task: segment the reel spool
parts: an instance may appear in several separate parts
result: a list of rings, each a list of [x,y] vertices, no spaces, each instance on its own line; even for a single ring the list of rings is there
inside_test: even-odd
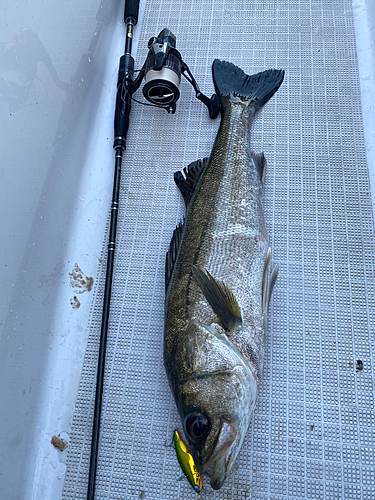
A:
[[[145,65],[145,84],[143,88],[143,95],[149,102],[155,105],[169,108],[173,108],[180,96],[179,87],[181,80],[181,71],[182,59],[180,54],[176,49],[176,38],[166,27],[158,36],[150,39],[148,44],[149,50]]]

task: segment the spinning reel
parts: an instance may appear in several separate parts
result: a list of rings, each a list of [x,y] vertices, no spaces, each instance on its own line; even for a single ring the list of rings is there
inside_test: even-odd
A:
[[[149,40],[148,45],[149,51],[144,64],[137,77],[134,81],[125,84],[127,93],[133,94],[140,86],[144,78],[145,82],[143,89],[143,94],[146,100],[153,105],[159,107],[166,109],[168,113],[175,113],[176,109],[176,104],[180,96],[179,88],[182,74],[194,88],[197,98],[207,106],[211,118],[213,119],[217,117],[220,110],[220,104],[218,96],[214,93],[210,99],[201,92],[187,64],[183,61],[180,53],[176,48],[176,38],[169,29],[164,28],[157,37],[153,37]],[[135,71],[129,68],[132,74]],[[133,75],[129,74],[131,81]]]

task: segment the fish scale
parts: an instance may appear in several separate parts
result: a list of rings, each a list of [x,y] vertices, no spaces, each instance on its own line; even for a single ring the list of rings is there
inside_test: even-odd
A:
[[[218,143],[225,143],[226,136],[232,137],[225,151],[225,158],[216,157],[214,148],[211,166],[214,176],[217,163],[222,161],[225,166],[223,177],[215,201],[216,208],[214,228],[214,239],[207,264],[207,268],[213,276],[225,282],[234,294],[240,306],[243,319],[243,326],[239,332],[233,332],[230,337],[232,341],[252,362],[253,373],[258,374],[262,359],[262,350],[265,339],[263,332],[265,327],[261,301],[262,277],[268,249],[268,237],[265,225],[262,205],[259,201],[262,193],[261,181],[256,167],[249,154],[251,109],[244,103],[231,103],[223,122],[223,130],[218,133]],[[257,234],[266,244],[260,247],[255,240]]]
[[[215,463],[210,485],[215,489],[220,489],[232,467],[243,441],[256,400],[264,355],[268,303],[277,274],[273,272],[268,280],[270,253],[261,199],[265,164],[264,156],[250,153],[250,126],[256,111],[261,108],[276,91],[282,82],[283,71],[271,70],[251,76],[232,64],[216,60],[213,65],[214,84],[220,99],[222,119],[210,158],[191,164],[184,174],[175,174],[175,179],[185,199],[187,211],[185,223],[177,228],[172,239],[166,262],[166,305],[164,343],[164,364],[192,455],[201,473]]]

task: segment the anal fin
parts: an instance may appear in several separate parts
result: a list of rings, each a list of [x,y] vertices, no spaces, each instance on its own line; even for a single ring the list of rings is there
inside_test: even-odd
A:
[[[227,331],[233,331],[236,327],[238,325],[242,324],[242,317],[240,308],[234,295],[228,287],[223,282],[216,280],[207,270],[206,273],[194,265],[192,267],[192,272],[200,287],[202,292],[223,326]]]
[[[189,164],[188,167],[183,169],[185,176],[179,171],[174,173],[174,179],[176,184],[180,190],[185,202],[186,206],[188,205],[195,190],[201,176],[205,169],[208,164],[209,158],[207,157],[200,160],[198,160]]]
[[[278,276],[279,270],[279,266],[277,265],[275,265],[271,273],[269,284],[269,291],[268,295],[267,312],[268,310],[270,301],[275,284]]]
[[[270,275],[269,274],[269,267],[271,260],[272,254],[271,249],[269,249],[267,255],[263,273],[262,294],[262,310],[263,314],[268,313],[269,305],[272,294],[277,278],[279,270],[279,266],[277,265],[274,266]]]
[[[259,153],[255,153],[254,151],[251,151],[251,156],[255,166],[257,168],[262,184],[264,183],[265,174],[267,162],[265,156],[263,152]]]

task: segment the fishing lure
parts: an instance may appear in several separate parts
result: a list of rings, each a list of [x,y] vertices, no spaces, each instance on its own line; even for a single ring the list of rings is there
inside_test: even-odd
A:
[[[194,460],[187,445],[185,444],[177,430],[174,430],[174,443],[178,460],[182,470],[187,478],[189,482],[195,491],[199,494],[202,488],[202,479],[200,474],[194,462]]]

